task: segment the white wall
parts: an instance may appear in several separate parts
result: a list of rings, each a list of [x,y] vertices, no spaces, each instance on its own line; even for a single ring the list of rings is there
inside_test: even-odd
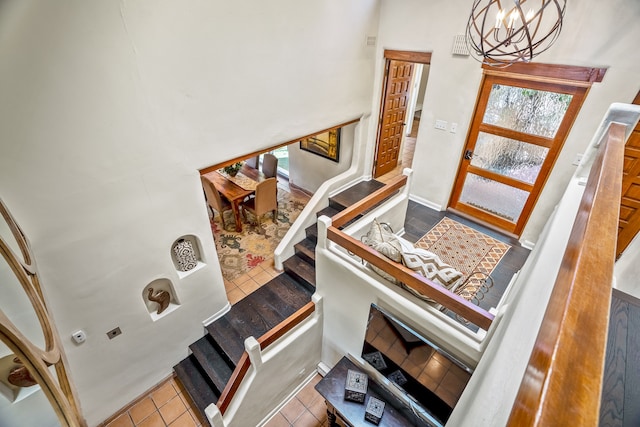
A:
[[[640,253],[640,235],[636,235],[636,236],[625,250],[615,265],[615,276],[616,280],[615,285],[616,288],[637,298],[640,298],[640,280],[637,279],[640,277],[640,264],[638,261],[638,257]]]
[[[366,36],[377,33],[378,5],[376,0],[242,2],[202,1],[41,1],[3,2],[0,11],[0,194],[31,239],[50,306],[64,342],[85,415],[91,426],[103,420],[169,374],[174,364],[187,355],[187,345],[203,334],[202,321],[221,312],[228,306],[208,221],[197,169],[360,116],[370,108],[374,49],[366,46]],[[180,281],[170,258],[170,243],[184,234],[196,234],[202,243],[206,267]],[[153,323],[140,296],[143,289],[152,280],[165,277],[173,282],[181,307]],[[79,328],[87,331],[87,342],[79,346],[70,343],[70,334]],[[104,333],[119,325],[123,335],[109,341]]]
[[[372,112],[379,110],[383,49],[432,51],[432,58],[413,164],[415,172],[413,196],[443,207],[447,206],[472,113],[482,73],[480,64],[472,59],[451,55],[454,34],[464,34],[471,2],[464,0],[438,1],[404,0],[382,0]],[[536,58],[536,62],[586,66],[604,66],[609,68],[603,82],[595,84],[589,94],[558,159],[555,167],[522,235],[522,239],[535,242],[545,222],[560,198],[575,168],[571,164],[577,154],[584,151],[600,120],[612,102],[631,102],[640,87],[640,53],[637,49],[637,42],[640,38],[640,4],[635,0],[618,0],[602,2],[592,0],[568,4],[563,29],[559,39],[549,50]],[[458,123],[458,132],[454,134],[434,129],[435,119]],[[372,123],[369,133],[374,137],[376,124]]]
[[[289,175],[290,183],[307,191],[313,193],[327,180],[347,170],[351,165],[352,160],[355,135],[356,123],[341,128],[340,143],[340,150],[338,162],[336,162],[307,151],[301,150],[298,143],[293,144],[288,147],[289,155]]]

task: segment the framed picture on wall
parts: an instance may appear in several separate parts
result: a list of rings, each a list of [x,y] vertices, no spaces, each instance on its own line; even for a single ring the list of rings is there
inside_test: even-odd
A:
[[[340,128],[339,128],[304,139],[300,141],[300,150],[308,151],[336,162],[339,162],[340,144]]]

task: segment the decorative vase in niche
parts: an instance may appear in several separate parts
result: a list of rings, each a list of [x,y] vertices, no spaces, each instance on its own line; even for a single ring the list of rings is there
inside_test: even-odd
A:
[[[184,239],[179,239],[175,244],[173,248],[176,258],[178,265],[178,270],[183,272],[188,271],[196,267],[197,263],[197,259],[196,254],[191,241]]]

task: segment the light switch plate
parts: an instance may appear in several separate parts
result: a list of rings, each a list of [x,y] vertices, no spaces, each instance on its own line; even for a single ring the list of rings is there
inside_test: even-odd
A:
[[[435,128],[441,130],[446,130],[447,126],[447,122],[443,120],[436,120],[435,124]]]

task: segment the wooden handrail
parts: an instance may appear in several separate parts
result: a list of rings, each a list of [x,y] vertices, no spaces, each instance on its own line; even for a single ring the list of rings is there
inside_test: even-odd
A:
[[[391,180],[388,184],[375,191],[364,198],[343,210],[332,217],[332,225],[336,227],[340,227],[383,200],[392,195],[406,184],[407,180],[407,176],[401,175]]]
[[[357,256],[390,274],[406,285],[425,295],[469,321],[486,330],[492,323],[494,316],[486,311],[399,263],[391,261],[387,257],[357,240],[332,226],[327,228],[327,237],[336,243]]]
[[[258,340],[261,349],[264,349],[295,327],[314,312],[315,308],[315,304],[311,301],[308,303],[275,327],[260,337]]]
[[[607,332],[610,305],[621,189],[625,131],[626,125],[612,123],[602,143],[591,170],[562,262],[537,338],[508,422],[509,427],[567,425],[594,426],[598,425]]]
[[[242,355],[237,365],[218,400],[217,405],[222,415],[224,415],[230,404],[233,397],[237,391],[251,364],[248,354],[246,350]]]
[[[290,331],[308,317],[315,311],[315,303],[311,301],[263,335],[257,340],[263,350]],[[248,353],[245,351],[242,355],[231,377],[227,383],[218,400],[217,405],[220,412],[224,415],[233,398],[245,376],[251,364]]]

